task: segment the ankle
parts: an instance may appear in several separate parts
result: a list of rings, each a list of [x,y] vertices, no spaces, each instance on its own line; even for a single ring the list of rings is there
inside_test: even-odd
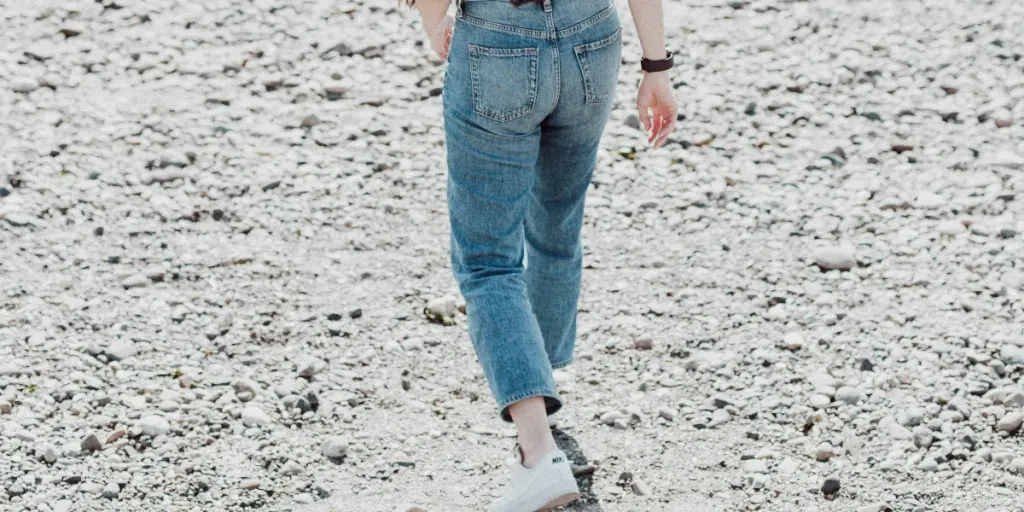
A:
[[[520,448],[523,458],[522,462],[523,466],[529,468],[533,467],[542,456],[557,448],[552,436],[548,435],[547,437],[525,443],[520,439]]]

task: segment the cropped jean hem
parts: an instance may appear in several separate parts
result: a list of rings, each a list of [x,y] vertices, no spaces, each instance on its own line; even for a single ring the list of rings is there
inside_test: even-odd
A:
[[[509,423],[513,422],[508,407],[512,404],[525,399],[539,396],[544,397],[547,415],[553,414],[559,411],[562,407],[562,402],[555,391],[551,389],[542,389],[532,391],[522,392],[512,395],[499,402],[500,415],[502,420]]]

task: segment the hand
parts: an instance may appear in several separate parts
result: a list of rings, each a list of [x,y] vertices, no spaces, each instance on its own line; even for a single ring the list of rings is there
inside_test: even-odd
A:
[[[431,48],[438,56],[442,60],[447,60],[447,58],[451,42],[453,30],[455,23],[454,17],[450,15],[445,15],[445,17],[438,21],[435,26],[430,26],[425,23],[424,28],[428,36]]]
[[[661,147],[666,141],[675,126],[678,107],[674,97],[671,83],[667,72],[657,72],[653,73],[645,73],[639,87],[637,102],[639,117],[648,135],[648,142],[653,144],[655,148]]]

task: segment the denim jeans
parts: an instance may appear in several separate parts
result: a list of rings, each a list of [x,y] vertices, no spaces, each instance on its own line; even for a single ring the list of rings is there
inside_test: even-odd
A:
[[[562,407],[551,370],[569,365],[573,358],[582,267],[581,231],[585,197],[595,165],[599,143],[614,100],[621,55],[621,26],[617,12],[609,0],[552,0],[515,7],[506,0],[462,0],[457,6],[457,16],[442,93],[448,165],[447,191],[451,232],[451,261],[454,275],[467,304],[469,335],[503,420],[511,421],[507,407],[517,401],[534,396],[544,396],[549,415]]]

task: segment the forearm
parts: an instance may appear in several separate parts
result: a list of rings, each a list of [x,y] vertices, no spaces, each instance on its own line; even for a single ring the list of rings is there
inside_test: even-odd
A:
[[[420,14],[424,24],[424,28],[428,30],[432,27],[437,27],[444,18],[447,13],[450,4],[450,0],[416,0],[414,5]]]
[[[629,0],[630,9],[643,51],[643,57],[653,60],[665,59],[667,55],[665,43],[664,31],[663,0]]]

